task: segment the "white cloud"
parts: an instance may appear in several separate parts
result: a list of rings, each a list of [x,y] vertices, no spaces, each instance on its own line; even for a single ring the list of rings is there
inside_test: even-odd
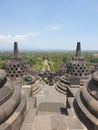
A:
[[[5,41],[11,38],[11,35],[0,35],[0,40],[4,40]]]
[[[60,30],[61,28],[61,26],[52,26],[51,25],[50,30]]]
[[[19,41],[23,41],[28,39],[31,38],[38,36],[40,34],[37,32],[32,32],[34,33],[21,34],[13,35],[7,34],[9,35],[0,35],[0,41],[16,41],[14,40]]]

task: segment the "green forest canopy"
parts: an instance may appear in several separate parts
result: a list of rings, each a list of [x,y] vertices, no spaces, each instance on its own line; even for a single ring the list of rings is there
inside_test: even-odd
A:
[[[29,52],[23,52],[25,53],[21,53],[20,56],[24,62],[29,64],[30,62],[31,61],[33,65],[39,73],[40,72],[41,72],[43,66],[43,62],[45,58],[46,56],[49,62],[50,68],[52,72],[56,72],[64,63],[66,63],[70,62],[72,58],[75,54],[75,52],[31,52],[33,53]],[[5,67],[7,63],[10,59],[11,58],[13,57],[13,54],[9,52],[5,52],[7,53],[0,53],[0,69],[5,69]],[[92,52],[86,52],[84,53],[83,54],[83,55],[85,59],[88,63],[97,62],[98,62],[98,57],[94,57],[92,54]]]

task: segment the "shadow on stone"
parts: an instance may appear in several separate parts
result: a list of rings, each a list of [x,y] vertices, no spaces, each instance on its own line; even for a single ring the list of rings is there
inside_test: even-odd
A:
[[[40,104],[39,103],[38,110],[41,112],[55,112],[63,114],[66,114],[66,109],[64,104],[60,103],[53,103],[45,102]]]
[[[61,108],[60,109],[61,114],[66,114],[67,116],[67,112],[66,108],[63,107]]]

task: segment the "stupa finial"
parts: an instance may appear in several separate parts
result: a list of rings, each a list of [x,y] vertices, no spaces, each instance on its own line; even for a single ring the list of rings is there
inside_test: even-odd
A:
[[[81,43],[79,42],[77,42],[76,54],[76,58],[77,57],[81,56]]]
[[[19,51],[18,50],[18,46],[17,42],[14,42],[14,58],[18,58]]]

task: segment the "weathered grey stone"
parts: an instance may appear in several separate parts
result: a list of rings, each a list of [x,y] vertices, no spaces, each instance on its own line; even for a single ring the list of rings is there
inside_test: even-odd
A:
[[[19,54],[18,50],[18,46],[17,42],[14,42],[14,58],[18,58],[18,54]]]
[[[78,55],[80,58],[81,54],[81,46],[80,42],[77,42],[76,54],[76,58]]]
[[[76,118],[68,117],[67,120],[68,129],[71,130],[84,130],[84,128],[80,121]]]
[[[25,115],[23,114],[25,114],[26,106],[26,101],[25,97],[22,96],[21,101],[19,105],[13,114],[9,117],[7,121],[6,121],[0,125],[0,130],[20,130],[20,128],[24,120]]]
[[[79,91],[78,92],[76,96],[76,106],[74,106],[76,110],[77,114],[79,117],[87,127],[89,130],[93,130],[91,129],[95,130],[98,129],[98,100],[96,96],[96,93],[98,93],[98,74],[97,76],[96,71],[93,75],[93,78],[89,81],[87,85],[85,86]]]
[[[45,112],[55,112],[62,113],[62,114],[66,113],[66,109],[64,104],[60,103],[54,103],[44,102],[40,104],[39,103],[38,110],[38,111]]]
[[[21,92],[19,87],[15,87],[15,90],[11,98],[0,107],[0,123],[2,123],[10,117],[13,113],[19,104],[21,99]]]

